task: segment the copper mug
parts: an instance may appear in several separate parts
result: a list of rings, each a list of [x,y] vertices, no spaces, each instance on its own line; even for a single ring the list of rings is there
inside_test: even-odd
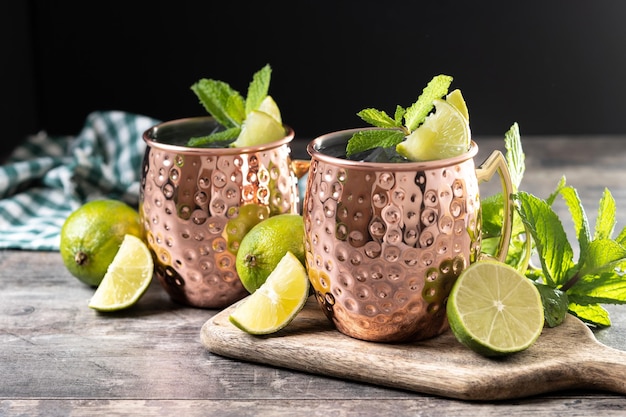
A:
[[[201,148],[184,146],[189,138],[208,135],[218,126],[212,117],[196,117],[165,122],[152,127],[142,135],[147,145],[142,168],[139,210],[146,232],[147,241],[155,261],[155,274],[161,284],[174,301],[199,308],[222,308],[248,295],[236,272],[236,257],[228,248],[223,232],[228,221],[236,217],[240,206],[250,203],[269,207],[270,215],[299,212],[299,201],[297,183],[290,156],[290,143],[294,137],[293,129],[286,126],[286,135],[280,140],[260,146],[236,148]]]
[[[510,196],[512,189],[511,179],[502,152],[495,150],[477,169],[473,159],[479,149],[473,140],[469,151],[457,157],[427,162],[388,163],[353,161],[331,154],[332,150],[344,150],[347,141],[359,128],[323,135],[310,142],[307,148],[311,161],[306,187],[303,208],[307,270],[318,304],[340,332],[358,339],[381,342],[398,342],[425,339],[441,334],[449,328],[445,308],[448,295],[459,274],[471,263],[486,255],[481,254],[481,205],[478,184],[489,179],[498,172],[505,195]],[[509,198],[505,198],[502,238],[495,256],[502,261],[506,258],[511,234],[512,208]]]

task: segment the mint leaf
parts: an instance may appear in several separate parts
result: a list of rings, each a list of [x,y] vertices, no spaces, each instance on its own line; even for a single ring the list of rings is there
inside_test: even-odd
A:
[[[356,113],[360,118],[366,122],[374,126],[384,128],[396,128],[402,126],[397,121],[393,119],[384,112],[373,108],[368,108]]]
[[[404,125],[407,129],[409,133],[413,131],[422,123],[433,108],[433,101],[446,95],[453,78],[446,75],[438,75],[433,78],[423,90],[417,101],[407,109],[404,117],[405,121]]]
[[[587,275],[594,275],[603,272],[612,272],[617,267],[626,261],[626,248],[610,239],[598,239],[591,242],[588,247],[584,262],[579,263],[579,273],[583,278]]]
[[[218,123],[227,128],[235,127],[239,127],[245,118],[245,113],[242,111],[244,107],[244,99],[237,91],[233,89],[226,83],[211,79],[201,79],[190,87],[209,114],[213,116]]]
[[[568,307],[569,303],[567,294],[559,290],[544,284],[534,283],[540,293],[544,310],[544,315],[546,323],[549,327],[556,327],[562,323],[568,311]]]
[[[584,322],[591,324],[598,327],[607,327],[611,325],[611,324],[608,312],[601,306],[597,304],[593,305],[579,305],[575,303],[569,303],[569,312],[576,316]]]
[[[509,130],[505,134],[505,147],[506,151],[505,156],[506,163],[508,168],[515,192],[518,190],[525,172],[525,155],[522,149],[518,123],[514,123]]]
[[[267,64],[253,75],[253,78],[249,85],[245,103],[245,115],[249,114],[250,112],[259,108],[261,103],[268,93],[271,77],[271,67]]]
[[[605,188],[599,204],[598,214],[595,225],[594,235],[594,239],[610,239],[613,233],[616,222],[615,214],[616,210],[616,204],[609,190]]]
[[[209,135],[201,137],[193,137],[188,140],[187,146],[194,147],[205,147],[213,145],[215,147],[227,147],[229,143],[236,139],[241,131],[241,128],[235,127],[222,131],[213,133]]]
[[[579,280],[568,292],[571,296],[571,301],[580,305],[596,304],[600,303],[609,304],[626,304],[626,284],[623,273],[618,273],[612,271],[598,274],[599,275],[586,275]]]
[[[483,240],[484,238],[499,237],[501,233],[502,224],[502,220],[504,217],[504,209],[502,197],[502,193],[498,193],[481,199],[482,233]]]
[[[571,214],[577,239],[579,243],[580,254],[579,263],[584,262],[587,253],[587,249],[591,240],[590,230],[587,217],[577,192],[572,186],[563,186],[558,188],[560,194],[563,198]]]
[[[346,156],[350,156],[354,154],[379,147],[383,147],[384,148],[394,146],[404,140],[404,131],[397,129],[389,129],[381,130],[376,129],[372,130],[366,130],[360,131],[353,135],[349,141],[346,148]]]
[[[396,108],[394,115],[394,120],[396,125],[398,126],[402,126],[402,121],[404,116],[406,112],[406,109],[399,105],[397,105]]]
[[[517,201],[516,210],[532,237],[536,246],[547,285],[556,287],[566,282],[568,275],[575,265],[573,259],[573,252],[562,224],[558,216],[546,202],[530,194],[523,192],[518,192],[512,196]]]
[[[502,225],[504,217],[504,204],[502,198],[502,193],[498,193],[481,200],[482,222],[482,235],[481,252],[494,256],[496,255],[501,235]],[[518,214],[514,212],[512,228],[511,238],[505,263],[521,270],[531,255],[526,251],[529,250],[527,243],[526,229]]]
[[[227,128],[234,127],[241,127],[245,118],[244,102],[242,97],[237,93],[229,96],[226,102],[225,109],[226,114],[228,115],[233,122],[234,126],[230,126],[222,125]]]

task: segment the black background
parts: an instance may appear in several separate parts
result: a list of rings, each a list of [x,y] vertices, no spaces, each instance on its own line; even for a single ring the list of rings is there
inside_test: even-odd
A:
[[[290,2],[184,1],[128,1],[86,2],[30,0],[2,2],[0,9],[3,60],[0,85],[2,94],[3,151],[15,145],[26,135],[44,130],[51,134],[78,134],[88,113],[95,110],[123,110],[165,120],[206,114],[189,87],[201,77],[220,79],[244,93],[253,73],[269,62],[273,69],[270,91],[281,109],[284,122],[295,128],[297,138],[306,139],[334,130],[365,125],[355,114],[364,107],[375,107],[393,114],[396,104],[410,106],[433,75],[444,73],[454,76],[453,88],[461,88],[469,106],[473,136],[502,135],[516,121],[523,135],[600,134],[626,134],[626,81],[626,2],[621,0],[503,1],[298,1]]]

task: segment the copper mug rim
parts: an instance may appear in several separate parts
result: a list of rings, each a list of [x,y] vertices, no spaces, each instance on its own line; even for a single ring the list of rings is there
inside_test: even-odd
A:
[[[311,140],[307,146],[307,151],[311,158],[346,167],[350,167],[362,169],[400,171],[411,171],[424,170],[454,165],[474,157],[478,151],[478,145],[472,140],[468,151],[458,156],[443,159],[427,161],[407,162],[375,162],[352,160],[325,154],[321,149],[323,144],[332,146],[333,145],[345,144],[347,138],[358,132],[368,130],[381,130],[381,128],[371,127],[366,128],[357,128],[349,129],[328,133]]]
[[[169,143],[157,140],[160,129],[161,130],[174,127],[183,124],[187,125],[197,123],[199,126],[211,122],[218,123],[212,116],[199,116],[197,117],[190,117],[171,120],[159,123],[144,131],[142,138],[148,146],[170,152],[175,152],[181,154],[194,155],[205,154],[209,151],[210,153],[218,156],[257,152],[278,147],[291,142],[295,136],[294,130],[291,126],[283,124],[285,131],[285,136],[279,140],[260,145],[234,148],[226,147],[191,147],[183,145]]]

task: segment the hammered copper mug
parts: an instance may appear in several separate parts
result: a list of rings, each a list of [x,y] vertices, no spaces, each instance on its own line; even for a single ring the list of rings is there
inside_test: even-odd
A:
[[[437,161],[396,163],[352,161],[340,156],[348,140],[359,128],[322,135],[309,143],[307,150],[311,157],[303,208],[307,270],[318,304],[340,332],[358,339],[381,342],[399,342],[430,338],[447,330],[446,302],[451,288],[459,275],[468,265],[481,257],[481,207],[478,184],[488,180],[497,172],[500,177],[504,195],[509,196],[512,191],[510,176],[502,153],[495,151],[476,169],[473,159],[479,149],[473,141],[468,152],[460,156]],[[496,256],[500,261],[505,259],[511,234],[512,209],[509,199],[505,197],[505,216],[500,244]]]
[[[296,177],[292,168],[289,144],[294,137],[294,130],[287,126],[285,138],[261,146],[237,148],[201,148],[184,146],[189,138],[209,135],[218,125],[212,117],[198,117],[170,121],[154,126],[144,133],[143,138],[147,145],[143,161],[139,210],[146,232],[148,244],[155,261],[155,274],[161,284],[174,301],[199,308],[222,308],[248,295],[236,272],[236,255],[229,250],[223,232],[228,221],[237,217],[240,206],[251,203],[269,207],[270,216],[282,213],[297,213],[299,201]]]

